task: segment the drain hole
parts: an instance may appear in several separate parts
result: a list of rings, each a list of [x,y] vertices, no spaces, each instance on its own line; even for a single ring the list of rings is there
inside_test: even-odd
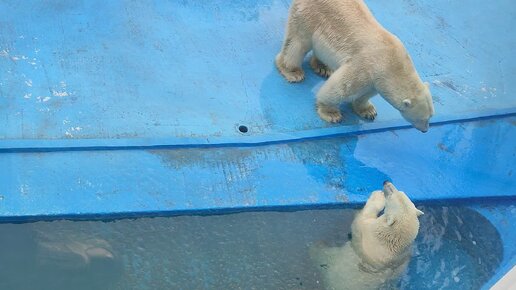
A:
[[[247,133],[248,131],[248,127],[243,125],[240,125],[238,128],[238,130],[242,133]]]

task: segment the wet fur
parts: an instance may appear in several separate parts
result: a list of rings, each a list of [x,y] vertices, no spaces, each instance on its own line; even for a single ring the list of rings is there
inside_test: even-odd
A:
[[[417,235],[419,228],[418,216],[422,214],[404,193],[397,190],[392,184],[388,183],[384,187],[384,191],[376,191],[372,193],[365,206],[356,216],[352,225],[352,240],[347,242],[343,247],[327,247],[320,245],[312,247],[310,254],[316,265],[324,265],[327,267],[321,269],[325,278],[325,286],[329,289],[376,289],[383,284],[390,282],[404,272],[411,256],[411,247]],[[388,192],[387,198],[383,192]],[[383,209],[383,215],[378,216]]]

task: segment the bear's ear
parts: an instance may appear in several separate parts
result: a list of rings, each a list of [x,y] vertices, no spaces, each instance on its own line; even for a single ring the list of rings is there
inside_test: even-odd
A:
[[[395,222],[395,219],[391,216],[393,215],[387,215],[386,220],[388,226],[392,226]]]
[[[424,214],[425,213],[420,210],[416,208],[416,212],[417,216],[420,216]]]
[[[404,107],[406,108],[410,108],[412,105],[412,103],[410,99],[404,99],[403,102]]]

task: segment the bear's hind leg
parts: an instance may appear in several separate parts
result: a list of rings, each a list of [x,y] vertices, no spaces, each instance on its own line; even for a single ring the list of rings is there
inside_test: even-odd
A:
[[[301,82],[304,78],[304,72],[301,66],[303,60],[305,55],[310,49],[310,45],[294,39],[287,39],[283,49],[276,57],[275,63],[278,69],[283,76],[290,82]]]
[[[372,97],[377,93],[375,91],[371,91],[354,100],[351,105],[354,112],[361,117],[368,120],[374,120],[377,115],[377,112],[374,106],[369,100]]]
[[[301,66],[306,54],[311,48],[311,39],[307,32],[303,32],[303,29],[293,18],[290,14],[287,26],[285,39],[280,53],[276,56],[275,63],[281,74],[290,82],[301,82],[304,78],[304,72]]]
[[[310,64],[315,73],[323,77],[330,77],[333,72],[329,67],[322,62],[313,54],[310,61]]]

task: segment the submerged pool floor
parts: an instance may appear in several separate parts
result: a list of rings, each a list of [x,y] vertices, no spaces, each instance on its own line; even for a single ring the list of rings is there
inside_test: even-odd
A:
[[[324,289],[325,285],[320,273],[327,268],[312,261],[308,253],[315,243],[323,243],[329,246],[341,246],[347,242],[354,211],[350,209],[310,210],[292,212],[255,212],[210,216],[191,216],[131,219],[104,222],[98,221],[61,221],[18,224],[0,224],[0,287],[7,289],[31,289],[35,284],[42,289],[294,289]],[[496,220],[489,214],[485,214],[485,204],[458,207],[420,206],[425,213],[421,218],[420,232],[415,244],[413,257],[406,272],[396,283],[402,289],[478,289],[487,282],[499,267],[507,263],[503,245],[515,241],[510,225],[492,225]],[[501,205],[486,205],[508,221],[514,222],[514,215],[506,214],[516,210],[514,201]],[[93,256],[88,260],[84,257],[88,255]],[[99,254],[93,255],[94,248]]]

